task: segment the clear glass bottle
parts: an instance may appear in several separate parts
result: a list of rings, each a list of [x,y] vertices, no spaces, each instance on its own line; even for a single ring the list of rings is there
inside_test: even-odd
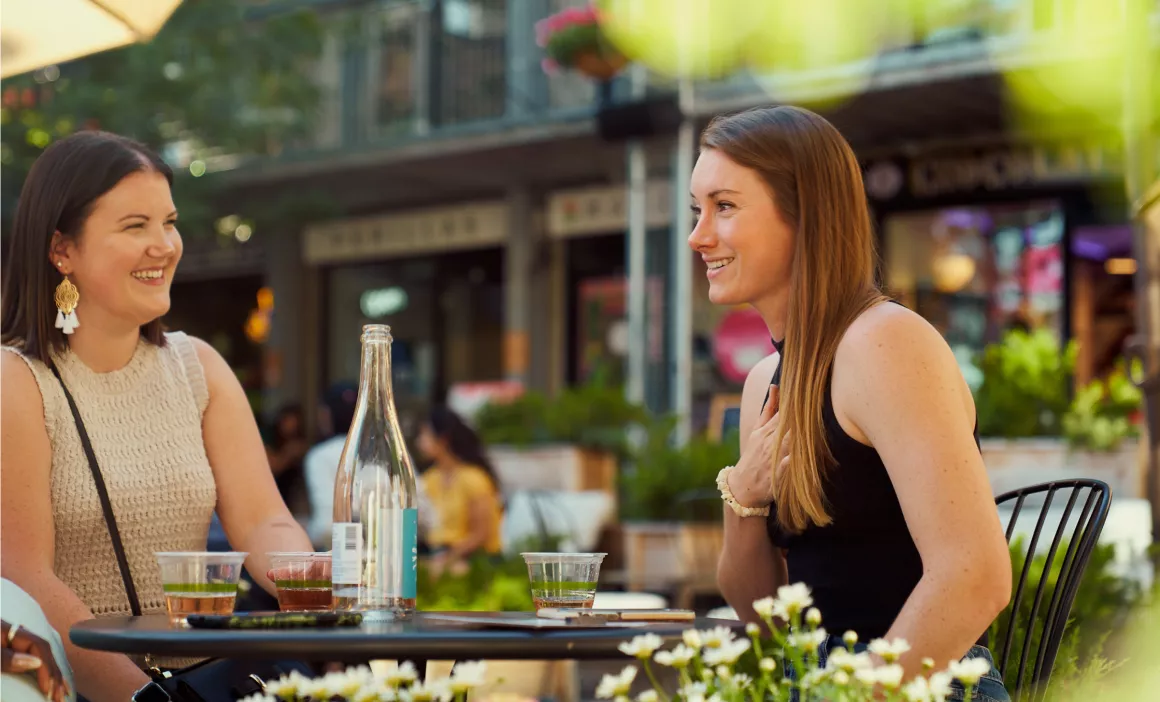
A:
[[[332,577],[334,609],[363,611],[365,620],[392,620],[411,614],[416,608],[417,528],[417,487],[413,463],[405,445],[394,402],[391,374],[391,337],[389,325],[365,325],[361,336],[362,358],[358,396],[354,418],[347,436],[336,477],[332,542]]]

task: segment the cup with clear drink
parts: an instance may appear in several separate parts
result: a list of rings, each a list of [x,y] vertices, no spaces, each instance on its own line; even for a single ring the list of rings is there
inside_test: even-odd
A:
[[[565,553],[536,552],[522,554],[528,569],[531,593],[536,609],[553,608],[591,608],[596,594],[599,572],[605,553]]]

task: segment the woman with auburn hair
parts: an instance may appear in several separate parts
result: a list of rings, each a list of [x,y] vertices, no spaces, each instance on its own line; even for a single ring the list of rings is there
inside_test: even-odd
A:
[[[822,117],[803,109],[782,106],[756,109],[715,119],[704,131],[691,185],[696,225],[688,240],[707,265],[710,301],[723,305],[751,304],[765,320],[777,352],[753,368],[744,386],[741,408],[741,459],[719,475],[718,485],[726,502],[724,547],[717,572],[721,591],[743,620],[759,621],[750,604],[792,581],[808,584],[828,630],[839,635],[853,629],[862,641],[902,638],[911,645],[900,661],[908,678],[921,671],[921,661],[929,656],[941,667],[964,657],[991,659],[985,644],[987,628],[1008,602],[1012,582],[1009,554],[978,446],[973,398],[943,337],[922,317],[888,300],[876,286],[874,237],[857,158],[838,131]],[[1009,699],[994,665],[975,692],[997,700]],[[822,659],[841,640],[833,638],[821,650]]]

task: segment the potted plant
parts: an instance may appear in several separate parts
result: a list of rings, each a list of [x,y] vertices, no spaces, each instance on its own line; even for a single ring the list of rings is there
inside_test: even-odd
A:
[[[537,44],[544,49],[547,57],[544,61],[544,71],[552,72],[560,67],[576,70],[597,81],[606,82],[612,80],[628,63],[627,57],[610,42],[602,29],[598,10],[593,4],[583,7],[569,8],[548,17],[536,24]]]
[[[716,562],[723,541],[722,502],[715,486],[716,475],[725,466],[735,464],[738,458],[738,444],[735,432],[719,441],[697,436],[680,447],[670,443],[672,420],[658,420],[651,428],[647,440],[621,475],[621,514],[627,584],[633,590],[662,586],[675,588],[679,606],[688,606],[695,595],[701,592],[716,592],[715,582]]]
[[[1014,330],[984,350],[980,363],[984,379],[975,397],[983,454],[995,493],[1048,480],[1085,477],[1108,481],[1117,497],[1135,497],[1141,494],[1136,420],[1142,396],[1128,378],[1122,366],[1105,381],[1098,380],[1069,397],[1076,352],[1074,342],[1062,348],[1053,333],[1044,329],[1030,332]]]

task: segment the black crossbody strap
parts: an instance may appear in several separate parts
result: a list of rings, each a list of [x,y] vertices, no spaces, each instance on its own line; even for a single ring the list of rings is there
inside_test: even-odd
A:
[[[57,379],[61,386],[74,419],[81,443],[87,458],[99,497],[102,509],[133,616],[141,616],[142,612],[137,593],[132,578],[127,558],[119,532],[109,496],[88,434],[74,399],[68,389],[55,366],[50,366],[50,369]]]

